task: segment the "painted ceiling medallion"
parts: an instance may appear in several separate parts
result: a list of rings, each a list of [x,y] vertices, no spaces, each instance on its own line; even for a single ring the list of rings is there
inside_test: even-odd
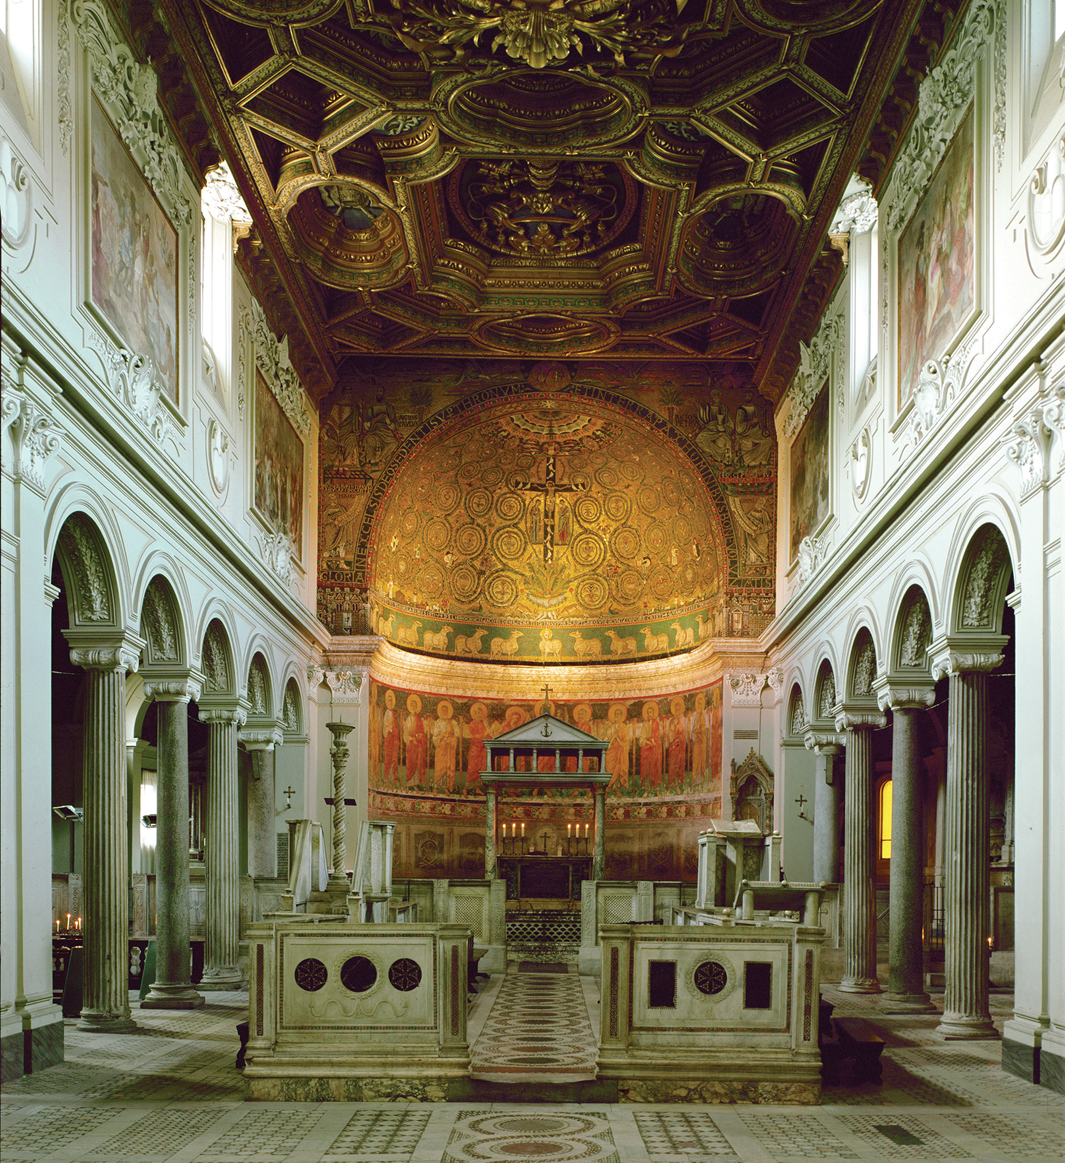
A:
[[[659,55],[674,55],[681,45],[686,29],[677,22],[687,0],[421,0],[392,0],[397,10],[390,19],[393,29],[406,48],[433,58],[446,48],[455,59],[464,60],[473,48],[481,48],[481,38],[494,54],[501,47],[510,58],[536,69],[564,63],[572,52],[583,56],[586,44],[594,50],[612,54],[617,64],[624,64],[626,53],[637,51]]]
[[[548,159],[512,160],[468,162],[451,181],[451,205],[474,240],[501,254],[545,258],[572,258],[610,245],[629,222],[636,205],[634,184],[612,163],[594,163]]]

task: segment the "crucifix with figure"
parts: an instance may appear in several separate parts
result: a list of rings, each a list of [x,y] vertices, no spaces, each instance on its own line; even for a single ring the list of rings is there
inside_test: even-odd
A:
[[[517,490],[525,493],[542,494],[542,539],[544,564],[553,563],[555,544],[558,494],[584,492],[587,486],[584,482],[565,484],[558,480],[556,468],[557,444],[550,443],[545,447],[546,457],[543,481],[534,481],[530,479],[516,478],[511,481],[511,486]]]

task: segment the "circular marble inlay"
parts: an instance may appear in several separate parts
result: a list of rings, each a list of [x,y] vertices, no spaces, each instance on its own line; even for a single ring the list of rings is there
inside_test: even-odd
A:
[[[517,1142],[499,1144],[496,1149],[505,1155],[520,1158],[534,1158],[560,1154],[568,1149],[567,1145],[559,1142],[541,1141],[521,1141]]]
[[[319,960],[315,958],[308,958],[301,961],[295,968],[294,977],[296,984],[302,989],[309,992],[314,992],[319,990],[325,985],[328,978],[328,971],[325,965]]]
[[[719,993],[724,989],[728,979],[725,967],[716,961],[708,961],[700,964],[695,970],[694,983],[702,994],[711,995]]]
[[[417,962],[409,958],[398,958],[391,966],[388,973],[389,981],[395,989],[404,992],[409,992],[417,988],[422,979],[422,970]]]
[[[340,974],[342,984],[345,988],[354,993],[361,993],[371,989],[377,979],[377,969],[369,959],[363,956],[355,956],[347,960],[342,967]]]
[[[513,1117],[499,1120],[495,1125],[499,1132],[515,1134],[556,1134],[564,1132],[569,1126],[568,1120],[545,1117]]]

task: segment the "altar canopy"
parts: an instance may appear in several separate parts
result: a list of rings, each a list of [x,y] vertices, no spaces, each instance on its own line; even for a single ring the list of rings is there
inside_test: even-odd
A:
[[[609,743],[557,718],[546,711],[532,721],[485,742],[487,754],[486,767],[480,778],[486,789],[487,806],[486,817],[485,874],[490,879],[497,875],[497,852],[499,836],[499,792],[507,788],[591,790],[594,806],[594,824],[592,842],[592,879],[602,879],[604,864],[605,796],[612,774],[604,769],[604,759]],[[559,860],[568,861],[571,854],[561,857],[544,851],[541,858],[546,866]],[[529,841],[535,849],[535,837],[529,836]]]

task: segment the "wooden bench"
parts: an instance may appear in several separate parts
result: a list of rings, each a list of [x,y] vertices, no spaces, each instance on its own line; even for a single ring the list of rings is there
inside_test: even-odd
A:
[[[882,1066],[880,1058],[886,1042],[865,1019],[854,1017],[836,1017],[832,1020],[838,1037],[839,1057],[853,1060],[853,1081],[857,1083],[868,1081],[881,1082]]]

